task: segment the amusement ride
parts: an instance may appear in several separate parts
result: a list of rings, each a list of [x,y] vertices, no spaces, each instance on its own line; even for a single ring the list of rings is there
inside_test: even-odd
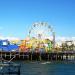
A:
[[[23,40],[21,45],[20,46],[20,51],[26,51],[30,49],[30,51],[34,51],[39,52],[40,51],[44,52],[51,51],[51,48],[52,50],[55,46],[55,31],[54,33],[53,29],[48,23],[44,22],[35,22],[37,23],[33,23],[31,28],[30,28],[28,37],[24,40]]]

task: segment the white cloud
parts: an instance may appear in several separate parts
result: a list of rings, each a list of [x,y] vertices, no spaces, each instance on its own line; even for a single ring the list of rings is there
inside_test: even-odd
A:
[[[2,40],[5,40],[6,39],[10,41],[13,40],[21,40],[19,38],[15,37],[6,37],[0,36],[1,41]]]
[[[64,37],[58,36],[60,37],[56,37],[56,41],[72,41],[70,40],[75,41],[75,37]]]
[[[75,37],[65,37],[57,36],[56,38],[55,36],[55,41],[60,43],[61,42],[67,41],[71,41],[71,40],[75,42]],[[20,40],[20,38],[14,37],[8,37],[0,36],[0,39],[3,40],[7,39],[10,40]],[[51,40],[54,38],[52,37],[45,37]]]

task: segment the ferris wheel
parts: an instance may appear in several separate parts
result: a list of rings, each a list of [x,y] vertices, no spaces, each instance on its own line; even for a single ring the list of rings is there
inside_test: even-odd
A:
[[[43,39],[51,39],[49,40],[53,41],[53,46],[55,46],[55,31],[54,33],[53,29],[48,23],[44,22],[36,22],[35,24],[34,22],[30,30],[29,31],[29,36],[30,38]]]
[[[29,34],[30,38],[34,38],[33,37],[37,39],[49,39],[47,38],[53,39],[54,32],[52,27],[49,25],[47,24],[49,23],[43,22],[37,22],[35,23],[34,23],[29,31]]]

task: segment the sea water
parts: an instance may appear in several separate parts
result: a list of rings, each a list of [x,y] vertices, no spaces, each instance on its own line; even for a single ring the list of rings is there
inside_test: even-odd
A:
[[[49,62],[43,61],[42,62],[38,61],[40,62],[36,61],[30,62],[22,61],[18,61],[15,63],[20,63],[21,65],[21,75],[75,75],[75,62],[73,61],[69,61],[59,62],[61,61],[57,62],[53,62],[47,61]]]

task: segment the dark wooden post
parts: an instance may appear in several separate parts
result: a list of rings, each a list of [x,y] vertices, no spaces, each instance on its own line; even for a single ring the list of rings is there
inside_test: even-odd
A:
[[[49,60],[49,52],[48,54],[48,62]]]

